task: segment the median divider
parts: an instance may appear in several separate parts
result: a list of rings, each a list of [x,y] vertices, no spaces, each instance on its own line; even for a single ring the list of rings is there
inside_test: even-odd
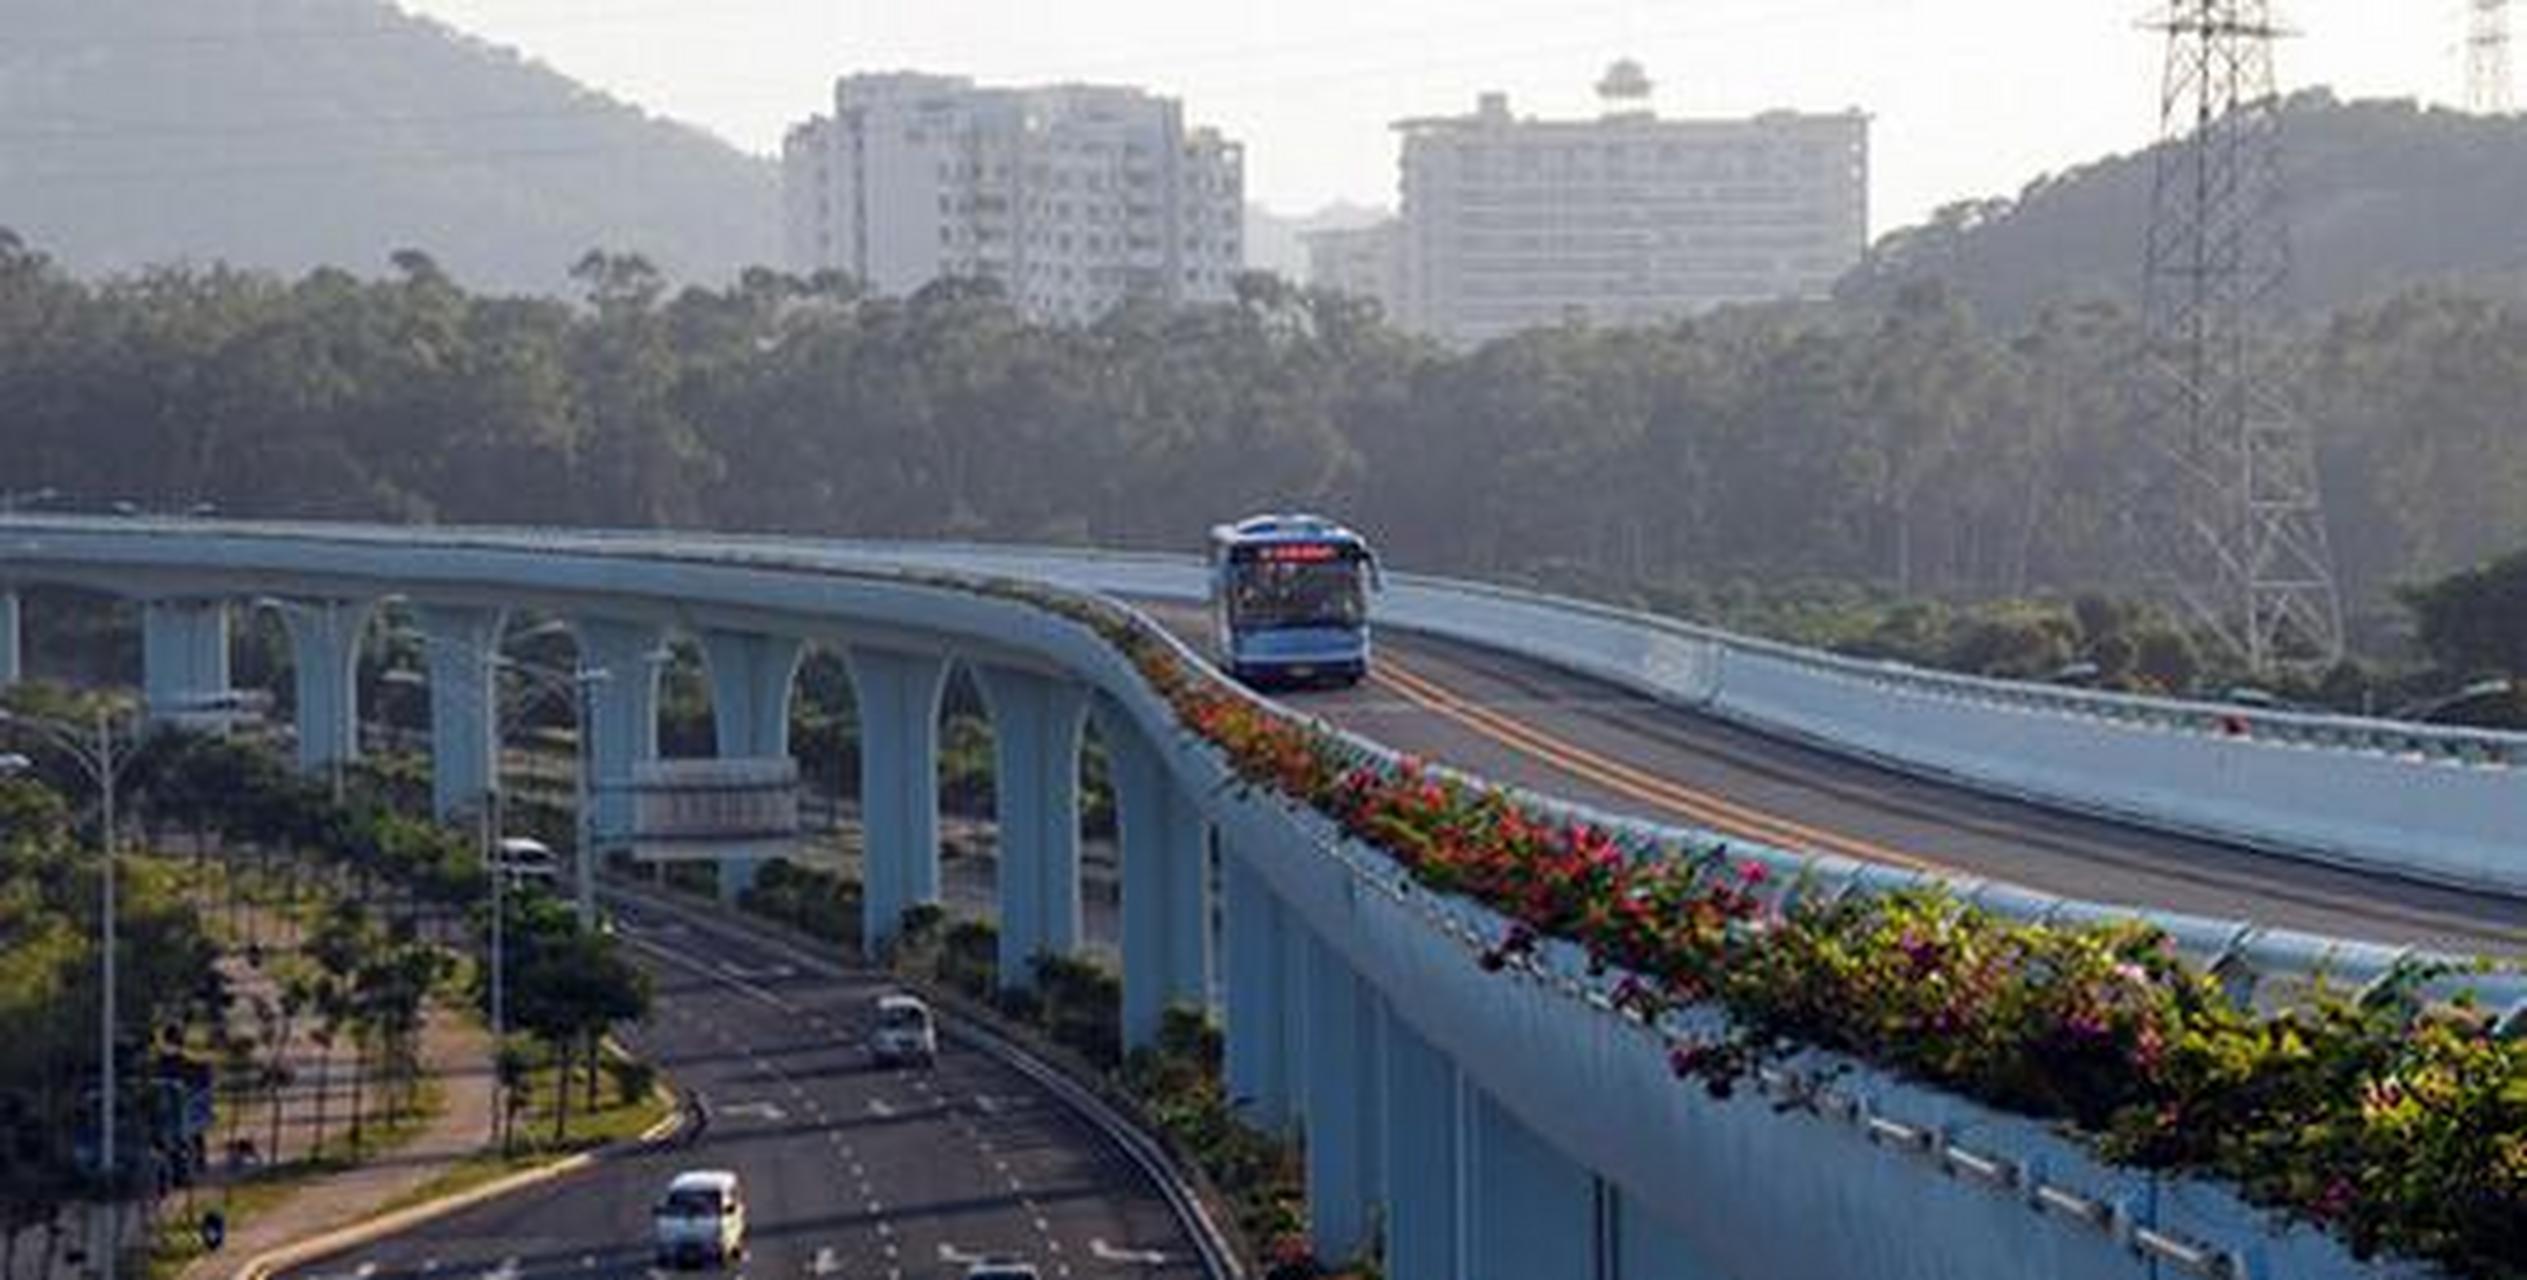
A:
[[[687,1098],[667,1093],[662,1084],[660,1093],[675,1104],[666,1117],[635,1137],[566,1156],[440,1198],[401,1208],[272,1249],[243,1262],[233,1274],[233,1280],[267,1280],[275,1274],[301,1267],[519,1191],[551,1182],[609,1160],[659,1147],[676,1140],[691,1122]]]
[[[1136,1166],[1154,1186],[1195,1245],[1204,1274],[1212,1280],[1247,1280],[1239,1251],[1215,1214],[1195,1175],[1183,1168],[1169,1148],[1126,1114],[1124,1107],[1014,1038],[993,1031],[983,1012],[967,999],[884,970],[852,968],[808,947],[800,934],[782,924],[615,883],[609,884],[608,892],[696,928],[741,933],[749,939],[779,949],[792,964],[834,977],[871,977],[921,990],[926,999],[961,1016],[942,1020],[941,1034],[1005,1065],[1036,1084],[1088,1124]]]

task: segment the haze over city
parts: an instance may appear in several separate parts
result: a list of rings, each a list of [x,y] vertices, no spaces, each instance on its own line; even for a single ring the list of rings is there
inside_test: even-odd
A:
[[[1590,86],[1613,56],[1637,57],[1655,80],[1661,114],[1739,116],[1778,107],[1828,112],[1856,106],[1872,114],[1873,232],[1911,223],[1952,199],[2011,193],[2038,174],[2143,145],[2155,134],[2159,38],[2141,25],[2151,6],[2129,1],[2033,5],[2005,0],[1713,0],[1692,5],[1631,0],[1505,0],[1473,6],[1418,0],[1364,6],[1314,0],[1225,8],[1136,0],[1089,0],[1012,14],[987,0],[885,6],[812,0],[728,0],[701,7],[573,0],[406,0],[406,7],[547,62],[556,69],[763,154],[776,153],[783,129],[830,104],[832,80],[842,72],[914,68],[1018,84],[1073,79],[1143,84],[1185,100],[1189,115],[1247,143],[1247,190],[1256,201],[1288,214],[1339,202],[1392,206],[1395,198],[1395,119],[1467,111],[1480,91],[1504,90],[1521,114],[1593,115]],[[2297,0],[2282,15],[2300,34],[2279,53],[2284,88],[2328,85],[2340,95],[2452,100],[2460,87],[2464,14],[2455,2],[2390,7],[2366,0]]]

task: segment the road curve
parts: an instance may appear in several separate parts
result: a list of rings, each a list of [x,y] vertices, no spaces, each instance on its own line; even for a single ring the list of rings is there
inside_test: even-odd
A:
[[[2255,921],[2263,925],[2472,953],[2527,953],[2527,902],[2366,874],[2052,809],[1894,770],[1672,707],[1624,689],[1537,662],[1449,641],[1390,631],[1378,635],[1381,672],[1356,690],[1277,692],[1283,702],[1404,752],[1630,816],[1704,827],[1792,849],[1809,849],[2020,885],[2067,897]],[[1199,611],[1159,605],[1153,614],[1197,644],[1206,633]]]
[[[627,900],[614,904],[632,951],[658,979],[653,1015],[625,1038],[705,1102],[708,1121],[698,1138],[665,1150],[638,1154],[449,1217],[286,1274],[284,1280],[652,1280],[646,1209],[677,1170],[708,1167],[736,1169],[749,1196],[750,1254],[725,1276],[767,1280],[954,1277],[985,1252],[1031,1259],[1047,1277],[1198,1279],[1197,1255],[1164,1201],[1129,1160],[1039,1087],[993,1059],[945,1042],[935,1071],[877,1069],[861,1048],[869,1003],[884,984],[875,974],[838,979],[801,970],[738,928],[670,918]]]

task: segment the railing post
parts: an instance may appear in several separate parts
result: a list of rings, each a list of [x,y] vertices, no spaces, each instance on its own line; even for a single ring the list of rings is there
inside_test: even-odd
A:
[[[939,899],[937,756],[938,725],[948,663],[940,656],[853,646],[846,656],[855,696],[860,738],[860,793],[864,828],[863,951],[874,958],[896,935],[906,908]]]
[[[1385,1135],[1386,1273],[1396,1280],[1456,1280],[1464,1274],[1464,1261],[1459,1251],[1465,1146],[1460,1124],[1461,1076],[1451,1062],[1389,1008],[1384,1010],[1382,1122]]]
[[[440,820],[451,821],[478,808],[499,786],[500,743],[495,662],[504,616],[500,609],[423,603],[416,610],[416,623],[424,639],[430,706],[433,808]]]
[[[0,591],[0,689],[15,684],[23,678],[20,597],[13,591]]]
[[[800,638],[713,628],[704,631],[701,641],[712,686],[715,744],[721,758],[768,758],[789,756],[790,705],[793,683],[804,647]],[[722,856],[718,868],[718,889],[723,900],[734,904],[754,885],[763,858]]]
[[[179,725],[206,705],[230,696],[231,688],[228,608],[225,599],[151,599],[143,605],[144,710],[151,725]]]
[[[1287,989],[1283,982],[1284,910],[1263,879],[1233,847],[1224,848],[1222,862],[1225,909],[1226,1006],[1223,1011],[1227,1084],[1232,1106],[1240,1108],[1240,1118],[1258,1129],[1285,1131],[1295,1118],[1287,1069]]]
[[[1124,1045],[1130,1049],[1155,1042],[1167,1007],[1173,1004],[1204,1005],[1209,1001],[1208,944],[1208,828],[1205,819],[1146,736],[1126,714],[1101,703],[1098,722],[1107,751],[1115,797],[1121,858]]]
[[[339,794],[339,770],[360,757],[357,674],[361,640],[372,602],[328,599],[307,601],[285,600],[278,608],[293,651],[297,757],[300,770],[311,774],[333,770]]]
[[[1081,934],[1078,823],[1079,751],[1088,703],[1086,688],[1070,681],[1009,668],[982,667],[977,678],[990,712],[995,745],[994,791],[999,841],[998,875],[1001,909],[997,979],[1003,990],[1032,986],[1032,966],[1038,955],[1067,956],[1077,952]]]

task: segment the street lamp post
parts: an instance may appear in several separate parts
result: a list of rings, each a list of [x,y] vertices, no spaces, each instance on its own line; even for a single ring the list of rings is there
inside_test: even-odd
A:
[[[93,744],[83,742],[76,728],[0,708],[0,725],[23,727],[45,738],[77,762],[99,789],[102,857],[100,912],[102,982],[100,1036],[99,1168],[105,1181],[107,1209],[97,1249],[103,1280],[114,1280],[116,1265],[115,1213],[116,1149],[116,953],[118,949],[116,915],[116,783],[129,755],[117,759],[111,712],[100,706],[95,715]]]
[[[575,781],[576,827],[583,844],[594,826],[588,815],[588,760],[586,725],[591,687],[607,677],[603,669],[586,669],[575,673],[520,661],[498,652],[424,635],[424,644],[455,644],[497,669],[516,672],[529,683],[527,695],[512,706],[494,708],[490,776],[478,814],[480,855],[490,879],[489,1019],[495,1054],[494,1069],[497,1078],[499,1049],[506,1037],[506,974],[505,943],[507,869],[501,852],[505,832],[504,791],[499,776],[506,740],[539,699],[569,683],[575,686],[580,727],[580,767]],[[494,1133],[505,1136],[505,1084],[495,1078]],[[384,672],[380,678],[393,684],[423,684],[427,678],[415,670],[399,669]],[[581,903],[581,923],[591,923],[590,904]]]

